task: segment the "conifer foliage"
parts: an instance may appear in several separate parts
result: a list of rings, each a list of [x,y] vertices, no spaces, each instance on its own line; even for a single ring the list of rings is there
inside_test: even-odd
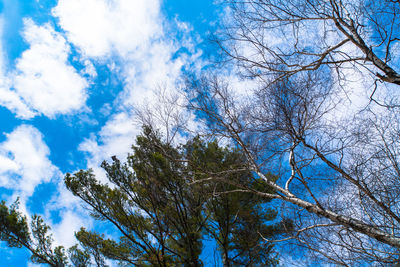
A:
[[[97,266],[107,266],[107,260],[113,260],[129,266],[204,266],[204,253],[208,258],[215,257],[215,261],[222,261],[224,266],[272,266],[278,263],[277,256],[267,239],[287,231],[291,224],[277,222],[277,212],[266,207],[269,200],[251,193],[251,188],[268,191],[268,187],[253,176],[246,166],[243,154],[238,150],[220,147],[216,142],[203,142],[200,138],[196,138],[179,147],[163,142],[161,136],[148,127],[144,127],[143,135],[137,137],[137,141],[125,164],[113,156],[111,162],[103,161],[102,166],[106,173],[109,183],[102,183],[97,180],[92,170],[82,170],[72,175],[67,173],[65,180],[66,187],[90,208],[91,216],[97,220],[111,223],[115,232],[111,234],[115,239],[106,238],[104,234],[82,228],[76,235],[79,244],[68,249],[66,253],[63,247],[52,248],[52,239],[48,232],[49,228],[39,216],[34,216],[30,230],[26,218],[19,213],[16,204],[9,208],[2,202],[0,209],[1,230],[0,237],[11,247],[27,247],[32,253],[32,261],[39,263],[46,263],[51,266],[89,266],[93,264]],[[215,256],[210,246],[204,244],[216,244],[219,256]]]

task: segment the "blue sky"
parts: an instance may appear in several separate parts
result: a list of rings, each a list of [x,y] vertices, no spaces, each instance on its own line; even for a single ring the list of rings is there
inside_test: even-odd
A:
[[[63,186],[62,180],[65,173],[88,168],[93,168],[102,177],[98,166],[102,160],[114,155],[124,158],[140,129],[139,125],[134,123],[133,109],[147,103],[154,106],[157,87],[173,92],[178,85],[179,77],[185,69],[202,69],[204,60],[214,51],[207,41],[207,36],[219,19],[221,9],[210,0],[0,0],[0,7],[0,178],[0,198],[10,203],[20,196],[21,208],[25,214],[39,213],[51,224],[55,241],[69,246],[74,244],[73,232],[83,225],[93,226],[93,222],[83,214],[81,205]],[[24,250],[9,250],[2,245],[0,252],[0,266],[28,266],[28,253]]]

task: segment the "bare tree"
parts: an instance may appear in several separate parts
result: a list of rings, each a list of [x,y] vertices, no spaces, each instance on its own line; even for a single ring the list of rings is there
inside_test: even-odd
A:
[[[284,214],[296,218],[297,232],[292,236],[280,241],[296,241],[297,245],[304,246],[329,262],[345,266],[363,262],[376,262],[390,264],[398,262],[400,255],[400,212],[399,208],[400,180],[400,139],[399,114],[395,111],[386,109],[379,114],[367,109],[349,118],[333,121],[332,116],[336,111],[336,98],[338,91],[334,86],[329,86],[321,73],[315,71],[292,76],[292,78],[264,88],[263,83],[248,98],[238,101],[233,97],[234,91],[229,84],[214,77],[193,81],[189,85],[191,89],[190,107],[197,112],[201,113],[213,135],[228,140],[234,145],[240,147],[246,153],[249,169],[255,173],[255,177],[264,180],[276,193],[254,190],[242,185],[236,185],[240,190],[249,191],[262,196],[279,200],[286,204]],[[278,181],[270,177],[279,177]],[[216,174],[215,179],[221,178]]]
[[[395,104],[378,101],[374,97],[378,87],[389,84],[400,85],[399,61],[400,21],[400,6],[398,1],[383,0],[379,1],[355,0],[324,0],[320,1],[310,0],[228,0],[223,2],[229,6],[231,16],[227,20],[226,27],[218,37],[218,42],[226,54],[242,66],[244,70],[243,74],[253,77],[260,77],[264,79],[269,76],[279,80],[300,72],[324,69],[328,75],[336,75],[336,82],[341,85],[348,79],[349,68],[363,73],[371,79],[369,91],[371,100],[386,106],[391,106]]]
[[[147,100],[143,104],[132,107],[135,117],[135,122],[138,125],[146,125],[152,128],[160,130],[165,135],[166,143],[177,143],[182,140],[180,134],[190,127],[190,120],[191,114],[184,107],[184,97],[177,91],[170,90],[165,86],[158,86],[152,93],[153,98],[151,101]]]
[[[226,26],[218,37],[218,43],[230,62],[237,66],[243,78],[250,78],[256,86],[248,89],[248,97],[236,97],[235,85],[222,78],[206,74],[202,78],[189,80],[187,85],[189,113],[175,113],[174,99],[167,100],[168,111],[151,113],[149,109],[139,115],[142,120],[154,124],[154,118],[166,125],[179,125],[166,128],[173,140],[178,130],[187,127],[187,117],[178,114],[195,114],[208,125],[204,133],[239,147],[246,154],[248,167],[257,179],[262,179],[272,191],[255,190],[243,184],[233,184],[238,188],[232,191],[250,192],[266,198],[280,200],[283,206],[282,215],[295,219],[297,231],[290,237],[272,242],[289,242],[306,248],[316,256],[334,264],[346,266],[369,263],[388,265],[398,264],[400,257],[400,118],[397,101],[387,88],[397,91],[400,80],[399,66],[400,16],[400,1],[334,0],[250,0],[244,1],[225,0],[229,7]],[[368,93],[370,104],[348,114],[347,110],[352,109],[352,103],[343,100],[348,92],[354,89],[347,83],[355,72],[367,81],[363,89]],[[232,184],[222,173],[208,173],[207,181],[214,179]],[[169,98],[159,94],[164,100]]]
[[[211,134],[240,147],[246,154],[249,167],[258,179],[263,179],[276,193],[268,193],[247,188],[243,185],[236,185],[241,190],[248,190],[259,195],[280,200],[285,204],[284,214],[296,218],[297,233],[281,242],[294,242],[332,263],[346,266],[366,262],[392,265],[400,261],[400,212],[399,208],[400,180],[400,124],[397,99],[393,92],[397,93],[400,83],[399,62],[400,20],[400,6],[398,1],[334,0],[264,0],[232,1],[222,1],[229,7],[225,26],[219,34],[217,41],[229,62],[233,62],[243,77],[259,83],[248,90],[248,98],[235,98],[235,85],[221,78],[206,74],[205,78],[189,81],[189,107],[206,120]],[[346,94],[354,89],[354,83],[348,83],[356,72],[359,86],[369,96],[369,104],[355,110],[351,101],[346,101]]]

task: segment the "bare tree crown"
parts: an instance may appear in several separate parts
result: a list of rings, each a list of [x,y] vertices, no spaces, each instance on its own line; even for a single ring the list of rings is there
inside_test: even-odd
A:
[[[346,266],[365,263],[396,264],[400,258],[400,211],[399,207],[400,183],[400,130],[398,104],[385,88],[390,88],[397,92],[400,84],[399,64],[400,12],[399,1],[291,0],[251,0],[247,1],[223,1],[231,8],[225,28],[217,41],[228,58],[238,66],[242,77],[258,80],[258,86],[249,89],[249,97],[238,102],[233,96],[234,86],[220,78],[210,75],[202,80],[187,84],[191,89],[190,108],[201,113],[208,121],[209,129],[216,136],[227,139],[234,144],[241,147],[247,156],[249,168],[275,190],[275,194],[258,191],[252,193],[280,200],[286,205],[283,213],[289,213],[296,218],[298,233],[282,241],[287,242],[291,240],[333,263]],[[360,82],[370,97],[370,104],[349,114],[351,103],[341,103],[342,93],[354,89],[345,84],[356,71],[367,81],[366,85]],[[271,179],[269,172],[274,173],[279,180]],[[336,115],[341,104],[341,117]],[[241,185],[241,190],[247,189]]]

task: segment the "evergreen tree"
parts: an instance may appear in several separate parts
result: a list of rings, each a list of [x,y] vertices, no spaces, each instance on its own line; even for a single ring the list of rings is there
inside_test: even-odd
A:
[[[126,163],[122,163],[114,156],[111,162],[103,161],[102,166],[110,183],[104,184],[99,182],[91,170],[82,170],[72,175],[67,173],[65,180],[66,187],[90,207],[91,214],[95,219],[111,223],[116,229],[115,235],[119,236],[119,240],[105,238],[104,234],[82,229],[75,234],[83,250],[75,246],[68,249],[70,263],[76,266],[89,266],[93,262],[98,266],[106,266],[106,259],[114,260],[126,265],[141,266],[204,266],[200,256],[203,250],[203,241],[208,237],[214,239],[218,246],[224,266],[263,266],[274,265],[278,262],[272,247],[263,237],[269,237],[281,233],[285,227],[280,223],[271,224],[276,218],[276,212],[265,207],[267,200],[250,193],[252,188],[270,190],[248,171],[243,155],[240,151],[219,147],[216,142],[206,143],[197,138],[178,148],[162,141],[160,136],[149,128],[145,127]],[[46,263],[52,266],[65,266],[68,261],[63,247],[58,247],[53,250],[51,237],[47,233],[49,229],[38,216],[33,216],[30,233],[26,218],[19,213],[16,204],[9,209],[2,203],[0,211],[0,219],[3,223],[0,229],[0,237],[11,247],[27,247],[33,253],[32,260],[38,263]]]
[[[140,265],[161,266],[202,266],[199,257],[202,250],[202,231],[204,220],[202,213],[203,195],[198,188],[188,186],[185,164],[181,154],[168,144],[162,143],[159,137],[146,127],[143,136],[137,137],[137,145],[133,147],[133,154],[128,156],[128,162],[123,164],[114,156],[112,163],[103,162],[102,166],[106,172],[107,177],[114,187],[97,182],[91,170],[81,171],[72,176],[67,174],[65,181],[68,189],[74,194],[86,202],[92,208],[93,216],[97,219],[109,221],[120,231],[121,237],[119,241],[104,240],[102,236],[82,229],[76,236],[83,246],[98,254],[109,258]]]
[[[31,257],[31,261],[35,263],[43,263],[57,267],[65,266],[67,259],[63,246],[58,246],[53,249],[51,233],[49,234],[50,227],[46,225],[41,217],[36,215],[32,216],[30,227],[30,231],[27,218],[21,214],[18,210],[19,201],[18,200],[8,208],[3,200],[0,204],[0,240],[6,242],[7,246],[20,248],[23,247],[27,248],[32,253]]]
[[[258,179],[254,178],[245,163],[244,155],[238,150],[230,150],[226,148],[219,147],[216,142],[203,143],[197,138],[185,147],[189,150],[187,154],[191,166],[199,175],[195,178],[199,181],[206,179],[203,185],[208,195],[206,205],[204,210],[208,217],[205,231],[216,241],[220,251],[224,266],[270,266],[278,263],[271,245],[262,237],[269,237],[287,231],[290,227],[290,223],[271,223],[278,216],[274,210],[266,208],[267,199],[256,195],[240,188],[263,190],[268,193],[272,191]],[[204,177],[213,177],[211,180]]]

